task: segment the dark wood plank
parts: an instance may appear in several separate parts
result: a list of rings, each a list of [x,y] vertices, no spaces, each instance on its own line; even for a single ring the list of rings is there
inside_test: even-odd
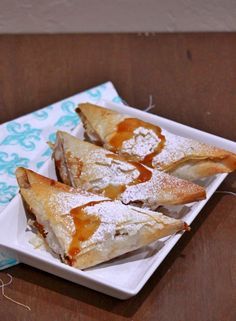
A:
[[[2,122],[44,106],[107,80],[112,80],[122,96],[126,100],[131,104],[140,108],[148,104],[148,98],[151,93],[156,105],[155,113],[209,132],[231,139],[236,139],[234,127],[236,121],[235,117],[236,94],[235,90],[236,50],[236,34],[158,34],[150,37],[134,35],[84,35],[0,36],[0,84],[1,88],[0,101],[2,110],[0,122]]]
[[[111,80],[123,98],[132,105],[142,108],[147,105],[151,93],[156,107],[153,112],[176,121],[234,140],[236,136],[235,132],[236,78],[236,34],[227,34],[158,34],[149,36],[139,35],[74,35],[0,36],[0,122],[4,122],[54,102],[107,80]],[[178,321],[183,320],[236,321],[236,255],[235,246],[236,242],[235,197],[229,195],[215,194],[192,225],[192,231],[185,235],[137,296],[127,301],[121,301],[74,284],[22,264],[1,272],[0,276],[3,280],[7,279],[6,272],[10,273],[14,276],[13,284],[6,289],[6,294],[17,300],[30,306],[31,312],[0,297],[0,320],[64,320],[68,321],[83,320],[133,320],[138,321],[167,320]],[[235,190],[235,175],[231,174],[220,189]]]

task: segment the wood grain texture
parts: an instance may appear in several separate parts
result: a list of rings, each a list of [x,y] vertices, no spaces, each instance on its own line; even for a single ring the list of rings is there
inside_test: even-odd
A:
[[[111,80],[123,98],[131,105],[141,108],[147,105],[151,93],[156,106],[153,112],[165,117],[235,141],[236,107],[236,34],[157,34],[152,36],[111,34],[109,35],[72,35],[0,36],[0,122],[4,122],[47,105],[107,80]],[[196,321],[236,321],[236,221],[235,217],[236,199],[229,195],[215,194],[201,212],[192,225],[192,230],[184,236],[137,296],[126,301],[121,301],[74,284],[22,264],[0,272],[0,278],[7,280],[6,272],[10,273],[14,276],[13,284],[6,289],[6,294],[17,300],[30,306],[30,312],[0,297],[0,319],[15,321],[48,320],[73,321],[77,320],[86,321],[98,320],[103,321],[131,320],[136,321],[183,321],[187,320]],[[235,175],[231,174],[222,185],[220,189],[235,190]]]

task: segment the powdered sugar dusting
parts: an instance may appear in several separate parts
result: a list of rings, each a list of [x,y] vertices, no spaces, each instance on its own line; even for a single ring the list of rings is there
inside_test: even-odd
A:
[[[122,143],[122,153],[137,157],[141,160],[145,158],[145,156],[150,154],[155,151],[158,145],[161,141],[161,140],[152,129],[148,129],[143,127],[139,127],[135,129],[133,133],[134,135],[131,139],[127,140]]]
[[[115,224],[120,225],[132,222],[133,223],[141,223],[146,222],[150,219],[148,215],[141,214],[121,203],[121,201],[117,200],[116,201],[104,202],[96,204],[93,206],[89,206],[85,208],[86,213],[90,215],[96,215],[100,218],[101,222],[109,224]]]
[[[123,203],[127,204],[135,202],[142,202],[142,207],[147,207],[152,209],[156,209],[160,204],[163,204],[163,191],[165,192],[169,190],[171,194],[173,194],[170,188],[172,186],[174,191],[177,188],[171,183],[173,179],[172,176],[168,183],[166,177],[167,175],[157,170],[152,170],[152,176],[150,180],[146,182],[130,186],[127,186],[126,190],[122,193],[120,198]]]
[[[135,234],[145,225],[151,227],[153,226],[156,229],[163,229],[165,224],[175,224],[177,220],[170,218],[166,218],[163,214],[144,210],[141,211],[133,207],[123,205],[120,201],[111,201],[97,204],[93,206],[89,206],[83,209],[87,215],[91,215],[99,217],[101,223],[99,227],[89,240],[86,241],[81,244],[81,249],[88,248],[91,244],[103,242],[110,239],[114,239],[117,234],[117,231],[121,231],[125,234],[129,236]]]
[[[146,208],[155,209],[160,205],[169,204],[178,204],[183,202],[183,197],[189,197],[191,202],[194,201],[195,195],[202,188],[194,184],[169,175],[156,169],[152,170],[152,171],[152,177],[149,181],[135,185],[127,186],[126,190],[121,194],[120,198],[122,202],[126,204],[138,202],[142,202],[142,207]]]
[[[83,185],[83,188],[88,189],[93,188],[93,190],[100,190],[106,187],[110,184],[115,186],[119,185],[128,184],[138,177],[139,173],[137,169],[131,164],[125,161],[120,160],[117,158],[107,157],[110,153],[111,157],[114,154],[112,154],[101,148],[102,149],[97,149],[91,152],[86,155],[86,159],[84,159],[82,173],[81,171],[80,181]]]
[[[163,170],[168,168],[168,166],[185,158],[190,157],[194,158],[194,156],[199,157],[208,157],[210,152],[213,152],[217,150],[214,146],[211,146],[194,140],[179,136],[173,134],[165,130],[162,131],[162,132],[166,140],[165,145],[161,152],[154,157],[152,163],[153,167]]]
[[[92,201],[95,201],[106,200],[107,198],[97,195],[80,190],[79,193],[74,193],[60,192],[52,194],[49,199],[49,204],[50,208],[54,210],[58,215],[64,215],[69,213],[71,209],[81,206]]]

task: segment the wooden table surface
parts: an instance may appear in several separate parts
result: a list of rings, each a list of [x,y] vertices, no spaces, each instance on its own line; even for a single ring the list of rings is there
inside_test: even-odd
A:
[[[153,112],[170,119],[232,140],[236,140],[236,34],[164,34],[138,35],[134,34],[84,35],[74,35],[0,36],[0,122],[4,122],[111,79],[120,94],[130,105],[142,108],[148,105],[150,93],[156,106]],[[179,321],[236,321],[236,198],[230,195],[214,194],[192,225],[192,230],[182,238],[137,296],[125,301],[112,298],[22,264],[2,271],[0,277],[6,282],[8,272],[13,276],[13,284],[6,288],[6,294],[30,306],[30,312],[0,296],[0,320],[22,321],[45,320],[79,320],[83,321],[102,320],[112,321],[121,320],[150,321],[154,320]],[[220,188],[221,190],[236,191],[235,174],[230,174]]]

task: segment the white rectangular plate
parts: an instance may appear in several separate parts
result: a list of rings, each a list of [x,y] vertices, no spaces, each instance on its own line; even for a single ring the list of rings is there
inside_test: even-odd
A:
[[[27,222],[25,212],[19,195],[18,194],[0,216],[0,250],[24,263],[43,270],[71,281],[77,283],[120,299],[126,299],[135,295],[139,292],[150,277],[181,237],[182,233],[158,241],[144,248],[122,256],[111,261],[100,265],[96,267],[81,271],[61,263],[59,259],[48,252],[44,249],[36,249],[30,244],[29,239],[32,238],[32,232],[27,230]],[[230,141],[174,122],[133,108],[108,102],[102,102],[106,107],[114,110],[121,111],[125,113],[151,123],[156,124],[176,134],[208,143],[229,150],[235,150],[235,143]],[[201,181],[201,185],[204,185],[207,191],[207,199],[202,201],[184,206],[169,207],[172,211],[174,217],[183,218],[189,225],[192,222],[217,188],[228,174],[222,174]],[[52,178],[56,178],[53,162],[50,159],[42,168],[40,172],[44,175]],[[83,128],[81,122],[74,133],[81,138],[83,135]]]

